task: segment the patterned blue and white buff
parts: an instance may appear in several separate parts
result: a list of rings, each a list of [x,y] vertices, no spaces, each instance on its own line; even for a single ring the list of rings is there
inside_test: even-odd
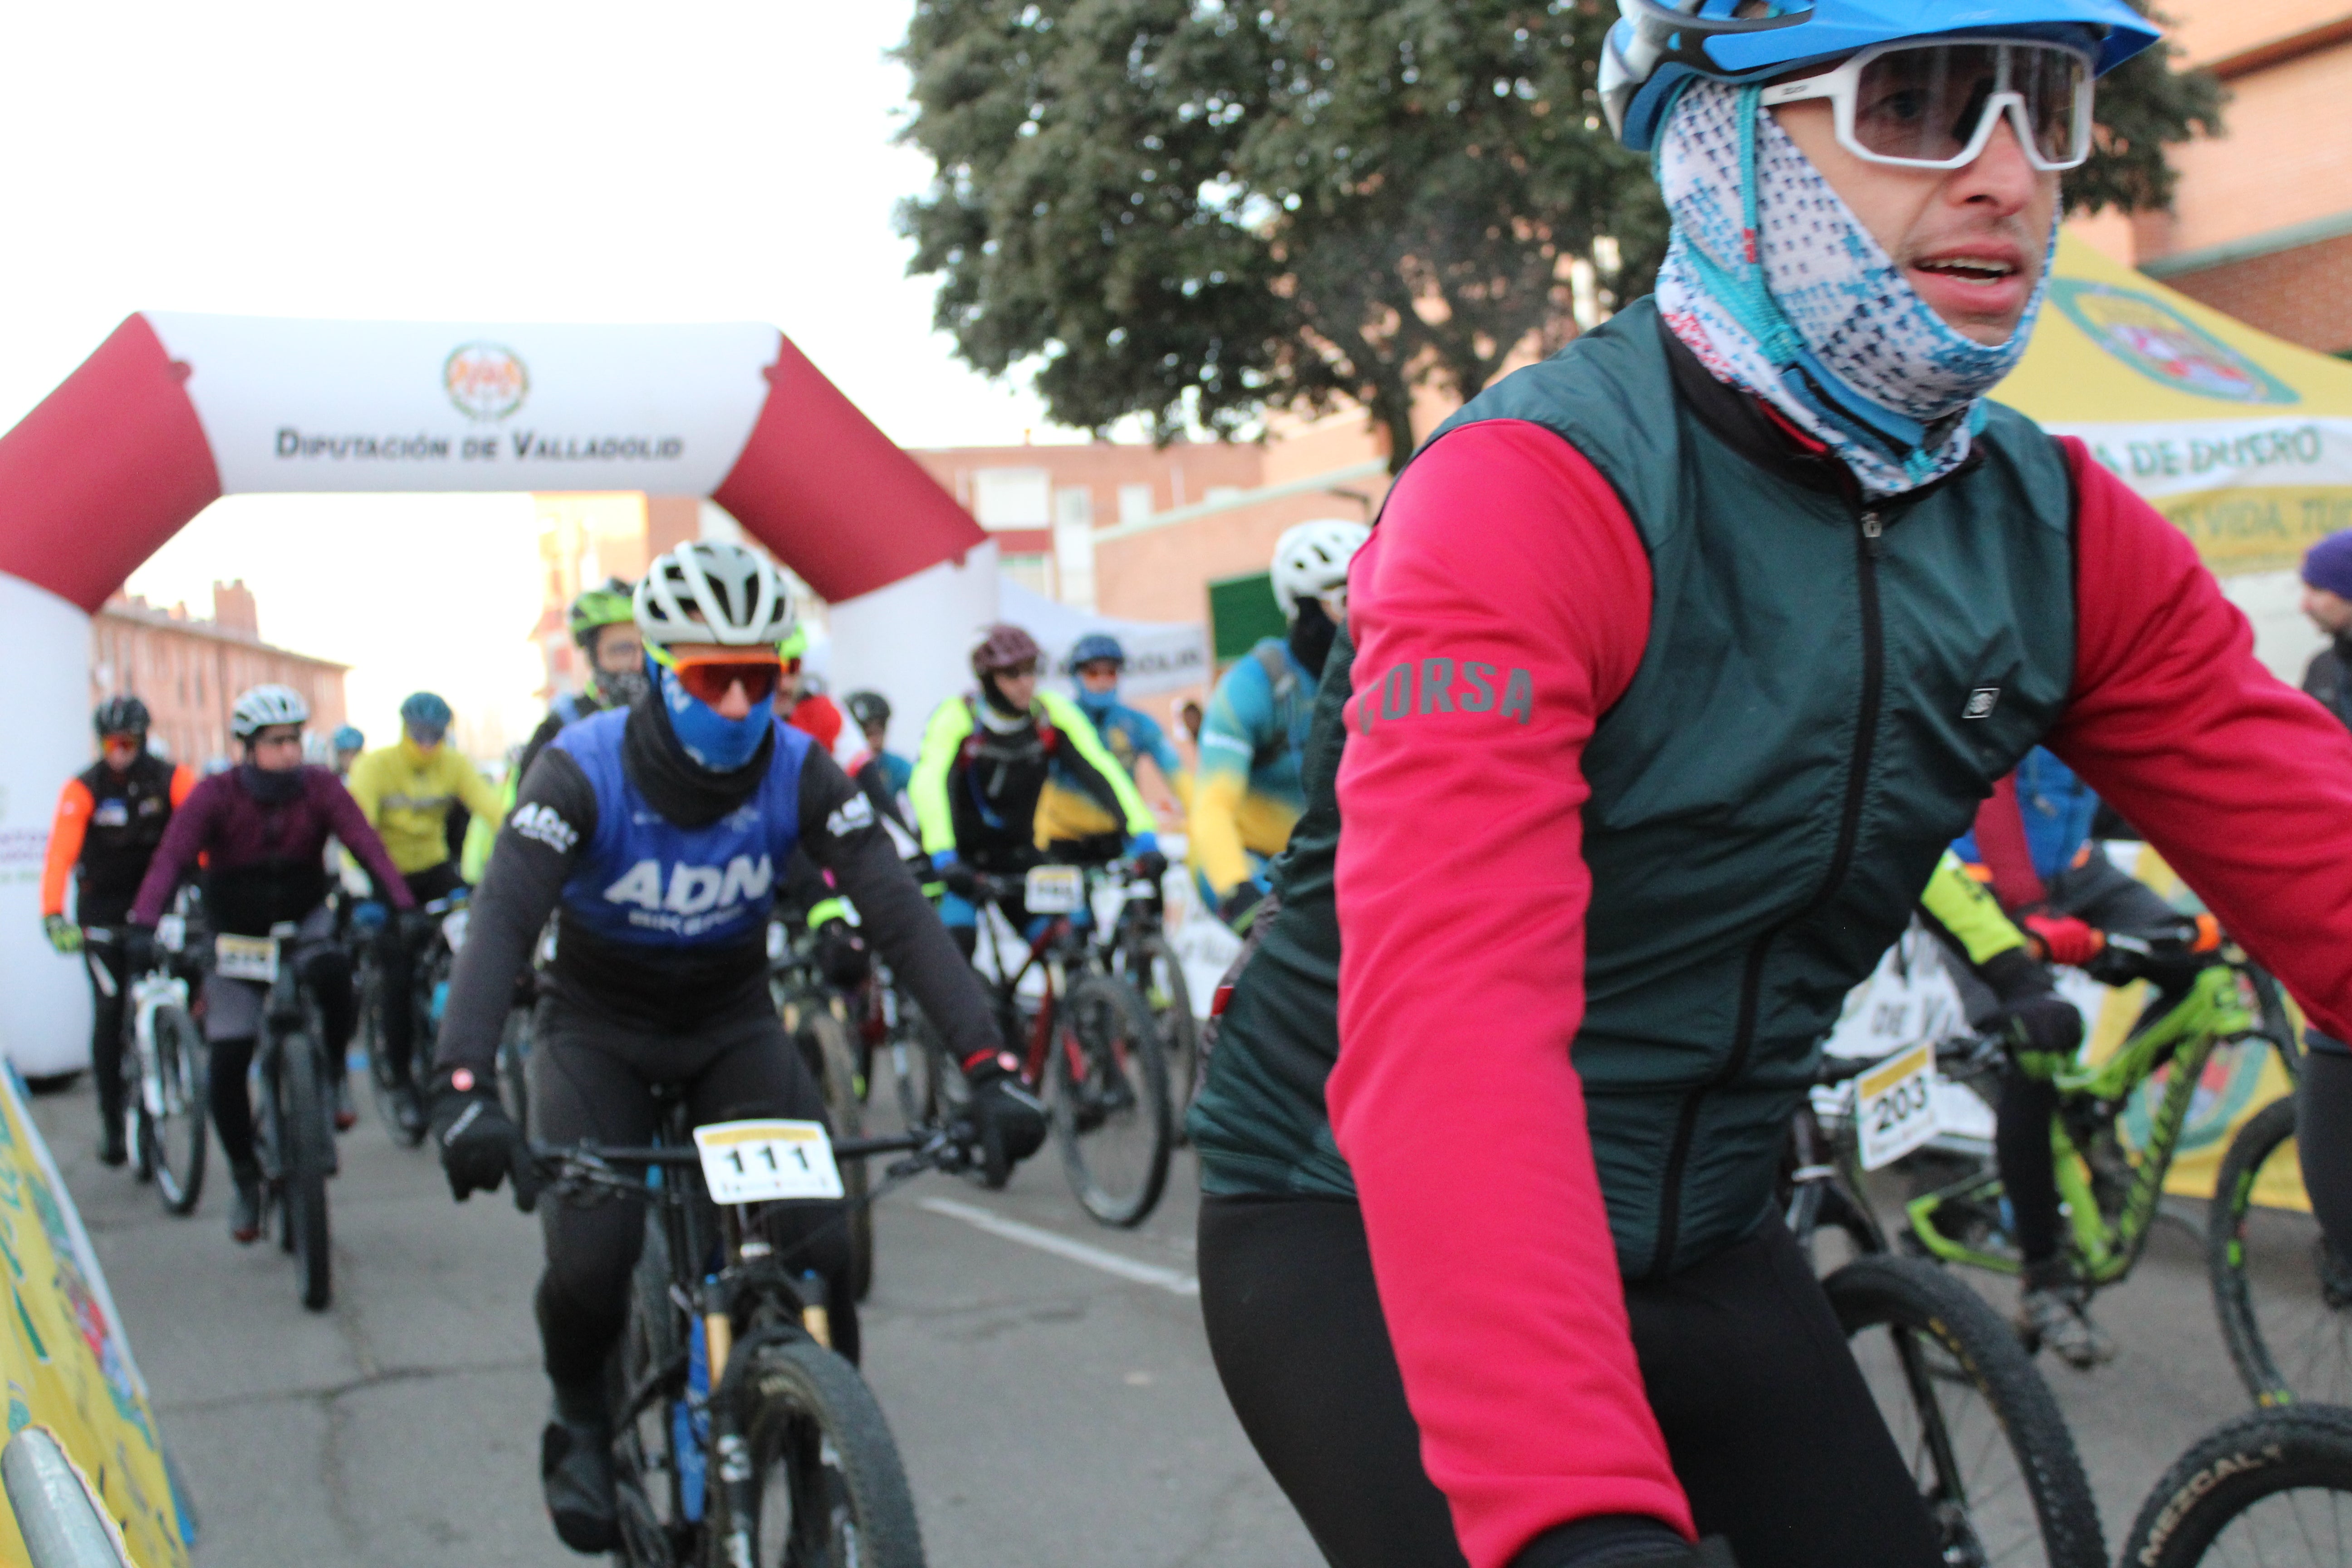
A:
[[[1968,457],[1983,395],[2012,370],[2027,346],[2047,288],[2049,258],[2016,330],[2001,345],[1982,345],[1954,330],[1930,309],[1837,193],[1759,102],[1759,89],[1700,80],[1685,91],[1659,143],[1656,173],[1674,223],[1669,249],[1655,289],[1659,308],[1670,328],[1715,377],[1763,399],[1843,460],[1871,500],[1904,493],[1949,473]]]

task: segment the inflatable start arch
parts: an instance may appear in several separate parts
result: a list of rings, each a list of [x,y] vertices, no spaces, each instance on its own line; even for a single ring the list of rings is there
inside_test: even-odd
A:
[[[0,441],[0,1049],[31,1075],[67,1070],[87,1063],[88,997],[79,966],[57,958],[40,935],[37,887],[55,796],[65,779],[88,765],[88,618],[135,568],[215,498],[241,492],[633,490],[712,499],[828,601],[835,665],[919,714],[957,685],[970,636],[996,613],[995,551],[969,515],[835,389],[776,328],[757,324],[637,326],[323,321],[149,313],[128,318],[80,368]]]

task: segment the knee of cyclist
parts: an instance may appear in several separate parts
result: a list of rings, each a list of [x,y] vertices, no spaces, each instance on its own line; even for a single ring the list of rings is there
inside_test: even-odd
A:
[[[309,955],[303,962],[304,978],[322,999],[339,995],[349,989],[352,975],[352,964],[346,952],[339,948],[326,948]]]

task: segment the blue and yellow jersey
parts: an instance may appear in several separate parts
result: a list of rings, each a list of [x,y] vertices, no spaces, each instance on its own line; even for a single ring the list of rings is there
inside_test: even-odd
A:
[[[1317,693],[1318,679],[1299,663],[1284,640],[1268,637],[1223,673],[1210,700],[1199,741],[1199,763],[1187,819],[1192,858],[1218,900],[1254,876],[1251,857],[1267,858],[1281,852],[1304,805],[1301,759]]]
[[[1150,757],[1173,790],[1184,770],[1181,759],[1159,723],[1146,713],[1116,701],[1107,704],[1091,703],[1083,694],[1076,700],[1093,723],[1108,752],[1134,777],[1138,758]]]

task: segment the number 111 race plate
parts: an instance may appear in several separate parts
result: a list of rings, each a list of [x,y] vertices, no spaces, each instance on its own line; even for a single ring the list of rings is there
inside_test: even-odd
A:
[[[720,1205],[803,1199],[840,1198],[845,1193],[824,1125],[813,1121],[759,1120],[710,1124],[695,1129],[694,1134],[710,1198]]]

